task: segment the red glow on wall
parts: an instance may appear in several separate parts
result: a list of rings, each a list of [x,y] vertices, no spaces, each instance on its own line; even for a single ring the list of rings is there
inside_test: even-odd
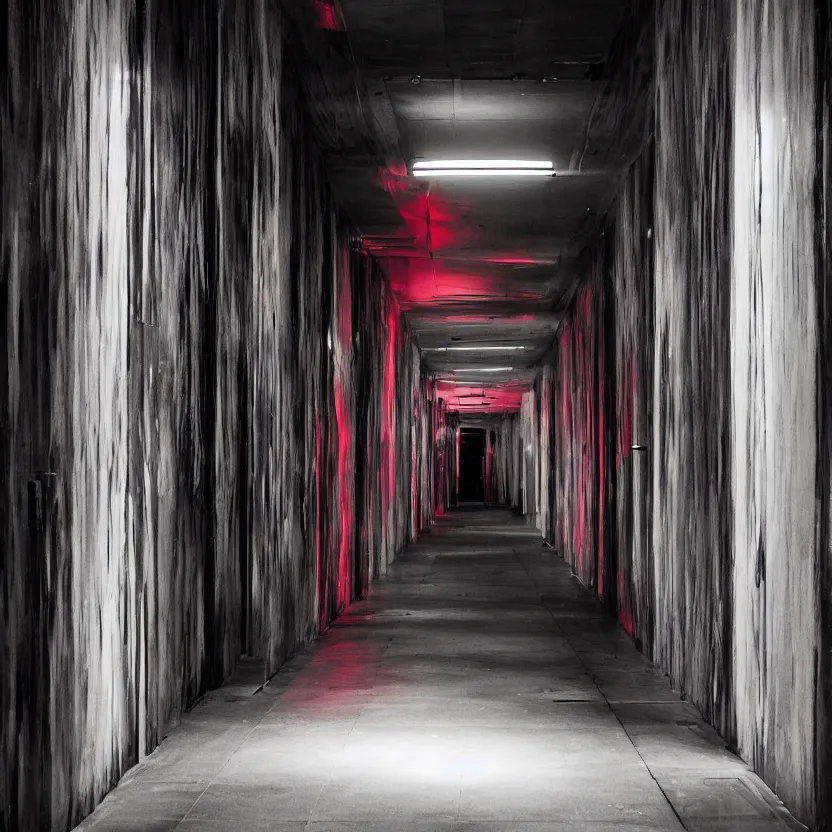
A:
[[[339,568],[338,603],[340,609],[351,600],[350,546],[352,535],[351,521],[352,517],[352,478],[351,451],[352,425],[342,386],[336,377],[335,384],[335,404],[338,433],[338,491],[340,515]]]
[[[421,529],[421,520],[419,510],[418,478],[419,470],[417,447],[418,442],[415,432],[415,427],[419,423],[421,415],[420,401],[418,392],[414,387],[411,405],[414,420],[411,425],[411,492],[411,534],[414,539]]]
[[[635,638],[635,628],[633,620],[629,610],[625,606],[619,605],[618,611],[618,619],[625,631],[633,638]],[[623,579],[623,573],[619,572],[619,586],[621,586],[621,582]]]
[[[340,533],[339,550],[338,609],[342,609],[352,599],[352,571],[350,567],[354,517],[352,440],[353,422],[352,399],[348,392],[351,383],[352,311],[350,285],[342,280],[336,284],[337,298],[336,337],[334,354],[335,366],[334,392],[338,441],[338,479],[339,529]],[[340,275],[349,275],[348,252],[341,251],[342,262],[339,271]]]
[[[316,493],[315,497],[316,501],[315,531],[318,592],[318,618],[321,628],[326,626],[327,611],[328,607],[327,600],[327,589],[325,580],[323,580],[321,527],[322,520],[321,515],[321,491],[323,454],[321,421],[319,414],[316,414],[315,422],[316,428],[316,454],[315,461],[316,481],[315,485]]]
[[[342,28],[337,8],[334,2],[326,2],[326,0],[315,0],[314,5],[316,13],[318,24],[321,28],[332,31],[340,31]]]
[[[396,349],[398,337],[398,321],[395,308],[391,305],[388,313],[387,326],[387,339],[385,352],[383,394],[382,421],[382,453],[385,459],[385,468],[387,479],[383,489],[386,499],[384,507],[386,515],[387,507],[393,503],[395,496],[395,458],[393,437],[395,432],[395,400],[396,378]]]
[[[557,424],[553,432],[560,447],[561,458],[565,460],[563,487],[574,510],[559,510],[556,515],[557,543],[569,554],[576,572],[583,582],[603,592],[597,569],[608,553],[604,551],[605,506],[599,504],[606,502],[605,487],[598,479],[607,473],[602,471],[604,448],[600,446],[599,431],[606,428],[598,415],[601,383],[605,370],[599,348],[600,336],[596,323],[604,311],[594,308],[592,286],[585,286],[578,297],[574,313],[565,323],[559,335],[557,374],[563,381],[557,396],[559,402]]]

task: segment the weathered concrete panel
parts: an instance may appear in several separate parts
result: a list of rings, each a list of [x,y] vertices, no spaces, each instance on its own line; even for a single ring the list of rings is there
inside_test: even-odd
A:
[[[806,0],[784,3],[741,0],[737,3],[734,108],[732,284],[731,307],[731,420],[733,452],[734,623],[737,738],[740,751],[802,819],[812,819],[814,804],[815,677],[817,656],[818,583],[816,486],[818,445],[817,414],[817,308],[815,171],[816,161],[816,113],[815,7]]]
[[[653,632],[654,567],[652,549],[652,498],[653,322],[653,294],[654,288],[653,235],[654,154],[651,148],[632,166],[608,218],[607,243],[614,323],[613,344],[615,371],[611,386],[614,393],[614,459],[609,460],[609,476],[614,486],[615,512],[614,537],[616,607],[622,625],[648,655],[652,655]]]
[[[554,478],[556,527],[554,547],[573,568],[577,576],[587,587],[598,589],[599,574],[603,576],[603,537],[598,534],[604,523],[604,489],[601,484],[602,447],[599,432],[603,427],[603,417],[599,404],[604,401],[602,367],[604,350],[602,261],[597,257],[591,261],[592,275],[576,298],[573,313],[564,323],[556,344],[554,399],[555,415],[553,423],[556,473]]]
[[[730,7],[721,1],[694,6],[677,0],[660,3],[657,24],[656,91],[655,251],[652,473],[655,643],[653,657],[669,676],[720,730],[730,734],[731,618],[729,358],[730,228],[729,209],[731,106]]]

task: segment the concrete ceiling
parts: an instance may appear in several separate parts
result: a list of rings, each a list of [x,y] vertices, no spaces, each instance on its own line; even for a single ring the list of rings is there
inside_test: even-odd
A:
[[[476,407],[480,391],[484,409],[514,408],[548,349],[575,280],[574,259],[582,233],[591,224],[618,171],[610,162],[590,169],[584,162],[589,118],[598,95],[604,59],[632,3],[627,0],[342,0],[289,0],[290,13],[300,25],[306,61],[301,72],[338,198],[385,270],[425,354],[425,367],[450,383],[442,385],[453,406]],[[415,160],[503,158],[551,160],[558,174],[552,179],[415,179],[409,174]],[[512,371],[481,374],[482,384],[451,384],[455,370],[505,366]],[[441,352],[435,347],[504,345],[525,347],[514,352]]]

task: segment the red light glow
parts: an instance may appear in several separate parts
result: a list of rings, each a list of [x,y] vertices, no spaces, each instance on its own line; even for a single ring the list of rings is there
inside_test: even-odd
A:
[[[404,309],[459,302],[488,301],[497,298],[502,302],[537,301],[542,295],[518,290],[504,274],[478,272],[475,264],[465,262],[437,260],[421,258],[386,257],[381,260],[389,281]],[[498,316],[455,315],[441,318],[444,322],[477,323],[492,323]],[[535,320],[535,315],[528,314],[507,318],[513,323]]]
[[[451,381],[438,381],[438,393],[445,401],[449,412],[488,410],[498,412],[514,412],[520,410],[523,395],[528,389],[528,385],[518,381],[469,384],[457,384]]]
[[[332,2],[326,2],[326,0],[315,0],[315,9],[319,26],[324,29],[332,31],[339,31],[342,29],[336,5]]]

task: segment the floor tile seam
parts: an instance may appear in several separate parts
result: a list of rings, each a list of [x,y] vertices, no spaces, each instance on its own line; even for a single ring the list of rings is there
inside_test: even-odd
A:
[[[215,785],[217,779],[235,754],[239,751],[242,746],[251,736],[254,731],[262,722],[266,715],[267,711],[261,718],[240,741],[229,755],[218,771],[214,775],[201,791],[187,812],[177,825],[175,829],[179,829],[187,819],[198,803],[205,795],[210,787]]]
[[[221,774],[226,768],[229,762],[240,749],[251,737],[254,732],[263,722],[267,715],[272,711],[270,707],[261,716],[250,728],[248,732],[242,737],[227,757],[219,769],[207,783],[196,798],[186,814],[181,819],[177,824],[176,829],[180,828],[182,823],[186,821],[197,804],[205,795],[209,788],[214,785]]]
[[[333,773],[331,769],[328,772],[326,781],[322,784],[320,788],[313,804],[309,811],[309,816],[304,829],[308,829],[311,823],[324,792],[333,782]]]
[[[638,756],[644,768],[656,786],[684,831],[688,829],[675,807],[653,772],[651,768],[637,747],[632,737],[597,682],[595,675],[590,672],[587,666],[573,645],[569,636],[558,627],[558,629],[574,654],[581,667],[590,679],[623,731],[633,749]],[[547,608],[548,613],[557,627],[557,622],[551,610]],[[526,568],[518,556],[518,561]],[[529,579],[534,583],[530,574]]]
[[[687,830],[688,828],[673,803],[670,799],[650,766],[636,745],[632,737],[623,722],[613,708],[611,704],[607,700],[607,704],[613,714],[630,742],[634,750],[641,760],[646,770],[655,784],[663,796],[668,805],[673,812],[683,830]]]

